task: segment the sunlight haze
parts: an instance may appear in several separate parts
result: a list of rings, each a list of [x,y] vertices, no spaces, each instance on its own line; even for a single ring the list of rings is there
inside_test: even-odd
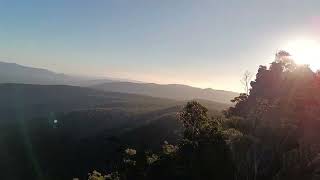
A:
[[[19,0],[0,0],[0,180],[209,180],[320,180],[320,0]]]
[[[309,65],[311,69],[315,70],[315,71],[320,69],[320,43],[320,39],[312,38],[297,38],[299,39],[290,40],[292,41],[288,42],[287,46],[283,48],[285,50],[289,52],[294,60],[297,64],[305,64]]]
[[[320,1],[314,0],[301,1],[295,0],[247,1],[233,1],[229,4],[225,1],[195,1],[191,0],[181,1],[173,1],[169,0],[159,1],[138,0],[134,1],[98,1],[70,0],[42,1],[34,0],[26,1],[2,0],[0,6],[0,49],[1,61],[12,62],[36,67],[45,68],[62,73],[112,77],[132,79],[147,82],[155,82],[165,84],[173,83],[186,84],[200,87],[238,91],[243,89],[239,80],[246,70],[255,73],[257,67],[261,64],[266,65],[274,56],[277,50],[285,48],[286,44],[292,42],[295,47],[293,54],[302,59],[307,54],[313,57],[309,52],[304,52],[304,47],[294,45],[296,38],[302,37],[319,38],[320,16],[319,9]],[[318,51],[318,42],[312,42],[310,46],[316,46],[311,52]],[[313,67],[318,68],[319,64],[307,61]]]

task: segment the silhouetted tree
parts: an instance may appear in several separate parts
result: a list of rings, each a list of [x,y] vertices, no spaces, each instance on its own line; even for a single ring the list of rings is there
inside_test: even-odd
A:
[[[241,82],[244,88],[245,93],[248,95],[249,93],[250,87],[250,83],[252,78],[252,74],[248,71],[246,71],[243,75],[242,80],[241,78]]]

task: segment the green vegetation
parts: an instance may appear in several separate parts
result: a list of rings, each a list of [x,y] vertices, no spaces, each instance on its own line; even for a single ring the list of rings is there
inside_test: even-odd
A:
[[[1,116],[0,125],[0,156],[1,160],[0,167],[3,171],[0,175],[0,179],[52,179],[71,179],[72,177],[87,178],[87,173],[94,168],[98,170],[111,170],[106,164],[111,164],[121,158],[121,150],[127,146],[134,146],[138,149],[157,149],[164,140],[169,140],[177,143],[181,126],[176,120],[176,114],[186,102],[167,99],[156,98],[145,96],[112,92],[103,92],[92,89],[72,86],[48,85],[6,84],[0,84],[0,112]],[[208,106],[212,115],[229,106],[225,104],[206,101],[201,101]]]
[[[288,53],[281,51],[276,55],[276,59],[268,68],[261,65],[254,81],[251,82],[250,94],[242,94],[232,100],[236,105],[223,112],[225,116],[217,115],[210,118],[205,107],[196,101],[189,102],[177,116],[183,127],[183,134],[176,146],[165,142],[162,151],[155,153],[148,151],[136,151],[132,154],[124,153],[122,161],[118,162],[114,170],[117,174],[116,178],[121,179],[211,179],[261,180],[278,179],[284,180],[301,179],[319,179],[320,161],[320,144],[319,140],[320,116],[319,106],[320,100],[320,74],[312,72],[308,66],[299,66],[290,60]],[[103,179],[111,179],[109,174]]]
[[[0,112],[1,116],[0,145],[0,168],[4,171],[0,175],[0,179],[36,179],[47,180],[80,178],[78,179],[101,180],[112,179],[116,180],[171,179],[193,180],[198,179],[264,180],[295,180],[306,179],[315,180],[320,178],[320,118],[320,73],[311,71],[309,67],[294,64],[287,52],[280,51],[269,67],[260,66],[255,78],[248,90],[248,78],[242,79],[249,93],[243,93],[231,100],[234,106],[202,100],[186,102],[138,95],[99,91],[87,88],[68,86],[50,86],[11,84],[0,84]]]

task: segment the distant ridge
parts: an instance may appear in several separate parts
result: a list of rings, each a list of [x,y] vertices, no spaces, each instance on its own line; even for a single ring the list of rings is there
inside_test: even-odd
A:
[[[70,75],[66,74],[58,73],[45,69],[26,66],[20,65],[15,63],[1,62],[0,60],[0,83],[19,83],[28,84],[51,85],[70,85],[85,86],[89,86],[102,83],[116,81],[130,81],[126,79],[108,78],[102,78],[90,77]],[[139,82],[137,81],[132,81],[133,82]]]
[[[238,95],[238,93],[229,91],[219,90],[214,90],[209,88],[205,89],[198,88],[185,85],[175,84],[170,84],[164,85],[152,83],[143,83],[121,82],[107,82],[109,83],[98,84],[100,85],[91,86],[92,88],[105,91],[118,92],[145,95],[156,97],[173,99],[180,100],[184,100],[201,99],[213,101],[223,103],[230,103],[230,100]]]
[[[204,89],[194,87],[186,85],[176,84],[170,84],[164,85],[152,83],[147,83],[131,80],[112,78],[97,78],[76,76],[58,73],[46,69],[24,66],[14,63],[0,62],[0,83],[34,84],[43,85],[67,85],[89,87],[95,89],[106,91],[152,96],[153,97],[164,98],[178,100],[184,100],[201,99],[223,103],[228,103],[229,105],[231,99],[238,95],[238,93],[221,90],[215,90],[210,88]]]
[[[46,69],[23,66],[15,63],[0,62],[0,83],[15,83],[36,84],[69,84],[73,82],[80,81],[80,78],[73,77],[68,75],[56,73],[48,70]]]

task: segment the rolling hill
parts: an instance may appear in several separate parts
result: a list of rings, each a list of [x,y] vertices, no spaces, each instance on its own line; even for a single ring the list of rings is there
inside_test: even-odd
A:
[[[220,90],[206,89],[197,88],[185,85],[175,84],[162,85],[158,84],[150,83],[143,83],[121,82],[108,82],[110,83],[105,83],[97,85],[91,87],[95,89],[114,92],[118,92],[136,94],[145,95],[155,97],[166,98],[178,100],[182,100],[203,99],[217,102],[226,103],[230,103],[230,100],[238,95],[238,93],[227,91]]]
[[[0,83],[18,83],[31,84],[54,85],[68,85],[87,86],[99,84],[108,82],[119,81],[129,81],[131,80],[116,78],[103,78],[82,76],[65,74],[53,72],[53,71],[41,68],[36,68],[28,66],[25,66],[14,63],[0,62]],[[137,81],[131,81],[134,82],[139,82]]]
[[[0,179],[70,179],[75,176],[85,178],[87,173],[93,169],[107,170],[106,164],[113,161],[119,157],[124,147],[136,145],[137,149],[158,147],[165,140],[176,141],[179,136],[179,130],[181,126],[176,120],[176,114],[186,102],[161,98],[113,92],[105,92],[83,87],[59,85],[0,84],[0,147],[0,156],[1,160],[0,167],[3,171],[0,175]],[[225,109],[229,105],[209,101],[199,100],[205,104],[211,112],[215,113],[221,109]],[[54,123],[55,119],[59,123]]]
[[[13,63],[0,62],[0,83],[16,83],[37,84],[66,84],[79,81],[82,79],[62,74],[56,73],[45,69],[29,67]]]
[[[151,148],[158,148],[165,139],[174,142],[179,138],[181,126],[176,120],[176,114],[188,100],[198,100],[207,107],[211,113],[216,113],[230,106],[229,101],[237,93],[196,88],[183,85],[169,85],[149,84],[137,82],[120,82],[109,79],[92,79],[60,74],[44,69],[27,67],[12,63],[0,63],[0,147],[0,160],[0,168],[4,171],[0,175],[0,179],[70,179],[74,176],[85,178],[87,174],[93,168],[102,170],[107,168],[106,163],[115,161],[121,154],[124,147],[134,146],[138,149]]]
[[[4,119],[16,119],[22,117],[25,119],[36,117],[47,117],[52,113],[76,111],[76,110],[93,109],[97,108],[122,109],[128,111],[132,111],[136,112],[141,111],[146,111],[166,107],[177,104],[177,101],[166,99],[156,98],[138,95],[128,94],[113,92],[104,92],[88,88],[74,86],[58,85],[40,85],[18,84],[0,84],[0,113],[1,121]]]
[[[35,68],[12,63],[0,62],[0,83],[18,83],[29,84],[52,85],[67,85],[87,87],[110,92],[115,92],[135,94],[150,96],[155,97],[179,100],[204,99],[211,101],[226,103],[230,104],[230,100],[238,95],[238,93],[228,91],[209,89],[211,88],[205,89],[197,88],[185,85],[175,84],[162,85],[151,83],[143,83],[138,81],[116,78],[102,78],[78,76],[56,73],[47,69]]]

